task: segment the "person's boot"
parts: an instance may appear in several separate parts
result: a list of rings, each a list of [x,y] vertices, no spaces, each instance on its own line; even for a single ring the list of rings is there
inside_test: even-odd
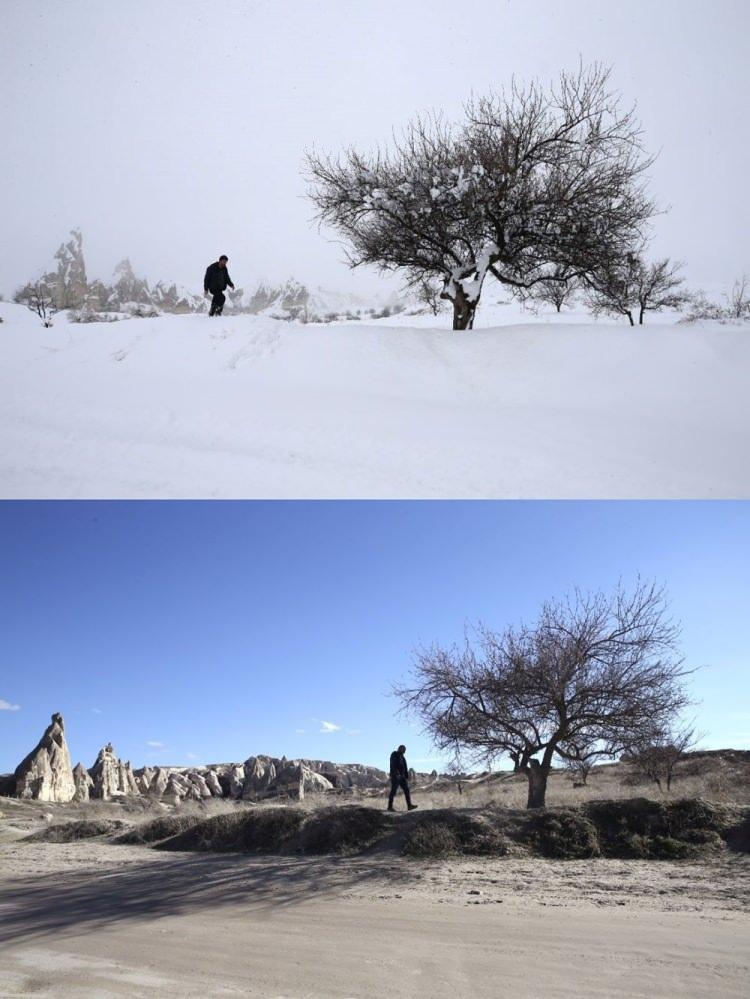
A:
[[[418,808],[419,807],[415,804],[410,803],[408,806],[407,805],[409,811],[414,810]]]
[[[390,812],[394,812],[396,811],[394,807],[392,806],[388,806],[387,811]]]

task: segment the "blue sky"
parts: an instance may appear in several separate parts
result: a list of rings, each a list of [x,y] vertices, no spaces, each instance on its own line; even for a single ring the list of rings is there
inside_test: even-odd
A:
[[[89,766],[107,740],[136,766],[151,763],[182,764],[242,760],[255,752],[385,765],[391,747],[405,741],[411,763],[428,769],[439,762],[417,724],[400,718],[389,687],[408,670],[411,649],[420,642],[459,640],[465,623],[481,619],[491,626],[532,618],[543,600],[575,587],[608,589],[639,574],[667,584],[675,617],[681,620],[687,664],[702,667],[692,682],[693,695],[702,702],[695,712],[707,746],[750,748],[750,659],[746,621],[750,597],[750,503],[482,502],[75,502],[0,503],[0,771],[10,771],[35,743],[54,710],[64,713],[72,756]]]

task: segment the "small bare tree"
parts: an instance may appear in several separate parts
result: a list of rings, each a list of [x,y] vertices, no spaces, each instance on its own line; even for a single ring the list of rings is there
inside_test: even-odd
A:
[[[460,796],[463,792],[463,784],[466,779],[466,774],[461,761],[460,754],[457,752],[451,760],[446,768],[446,775],[454,782]]]
[[[729,318],[740,319],[750,317],[750,281],[747,275],[743,275],[735,281],[730,294],[725,296],[727,303],[727,313]]]
[[[634,733],[667,726],[688,702],[682,682],[686,674],[677,652],[679,629],[668,619],[665,595],[656,586],[640,582],[629,593],[619,586],[612,595],[575,593],[574,598],[545,603],[534,627],[509,627],[499,634],[481,626],[473,643],[467,636],[463,646],[421,648],[414,653],[412,680],[396,688],[404,709],[416,712],[439,749],[458,748],[486,762],[506,754],[517,754],[517,767],[528,779],[528,808],[544,807],[548,776],[556,756],[566,763],[584,749],[588,759],[616,757],[631,742]]]
[[[428,308],[432,314],[436,316],[439,314],[441,306],[441,289],[439,285],[427,277],[421,276],[414,285],[417,300]]]
[[[595,314],[607,313],[625,315],[633,327],[637,314],[638,324],[642,326],[646,311],[660,311],[665,308],[679,309],[689,301],[690,297],[683,287],[683,278],[678,275],[682,265],[667,258],[647,265],[637,253],[628,253],[623,258],[603,264],[586,278],[589,291],[589,304]]]
[[[661,789],[670,790],[674,779],[676,766],[687,753],[694,749],[700,738],[693,726],[684,725],[680,727],[668,725],[649,729],[639,735],[628,749],[627,760],[638,773],[652,781]]]
[[[557,313],[561,312],[563,306],[570,303],[580,286],[578,278],[569,276],[569,270],[562,265],[558,264],[553,268],[551,276],[541,280],[527,291],[521,289],[518,296],[524,304],[531,303],[532,311],[536,311],[535,306],[542,304],[554,306]]]
[[[41,281],[28,286],[24,291],[22,300],[29,310],[38,315],[45,329],[53,326],[53,317],[57,311],[52,294]]]
[[[574,779],[574,783],[580,783],[583,787],[587,785],[589,775],[602,755],[596,744],[588,747],[579,743],[573,742],[564,747],[564,767]]]

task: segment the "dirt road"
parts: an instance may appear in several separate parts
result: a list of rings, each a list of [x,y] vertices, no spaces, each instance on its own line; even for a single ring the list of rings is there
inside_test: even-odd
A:
[[[419,864],[400,860],[388,866],[382,858],[330,859],[161,854],[149,849],[80,842],[68,845],[13,843],[0,846],[0,994],[4,997],[212,997],[217,996],[314,997],[428,996],[433,997],[727,997],[744,996],[750,971],[750,868],[743,857],[712,865],[606,861],[556,862],[514,859]]]

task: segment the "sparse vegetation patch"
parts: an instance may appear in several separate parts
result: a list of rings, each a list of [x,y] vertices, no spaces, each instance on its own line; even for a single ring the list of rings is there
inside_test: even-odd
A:
[[[416,857],[438,857],[453,854],[500,856],[507,853],[507,842],[501,831],[486,818],[444,809],[424,813],[412,820],[412,827],[405,837],[402,849],[405,854]]]
[[[138,824],[129,829],[116,838],[115,842],[122,844],[143,844],[157,842],[179,834],[199,822],[201,818],[194,814],[173,814],[161,816],[148,822]]]
[[[529,823],[529,841],[544,856],[560,859],[580,859],[599,856],[601,851],[596,827],[585,815],[578,811],[570,810],[550,810],[534,816]]]
[[[120,830],[127,824],[123,821],[107,819],[99,819],[95,820],[83,820],[51,825],[40,830],[27,837],[27,841],[39,842],[66,843],[107,835],[111,835]]]
[[[182,832],[157,845],[159,849],[175,850],[261,852],[284,853],[294,849],[300,828],[305,817],[303,811],[281,806],[272,808],[261,808],[221,814],[195,823]]]
[[[386,815],[379,809],[357,806],[338,807],[334,806],[313,813],[307,819],[301,829],[301,848],[308,853],[317,853],[358,852],[372,845],[383,833],[387,824]]]

